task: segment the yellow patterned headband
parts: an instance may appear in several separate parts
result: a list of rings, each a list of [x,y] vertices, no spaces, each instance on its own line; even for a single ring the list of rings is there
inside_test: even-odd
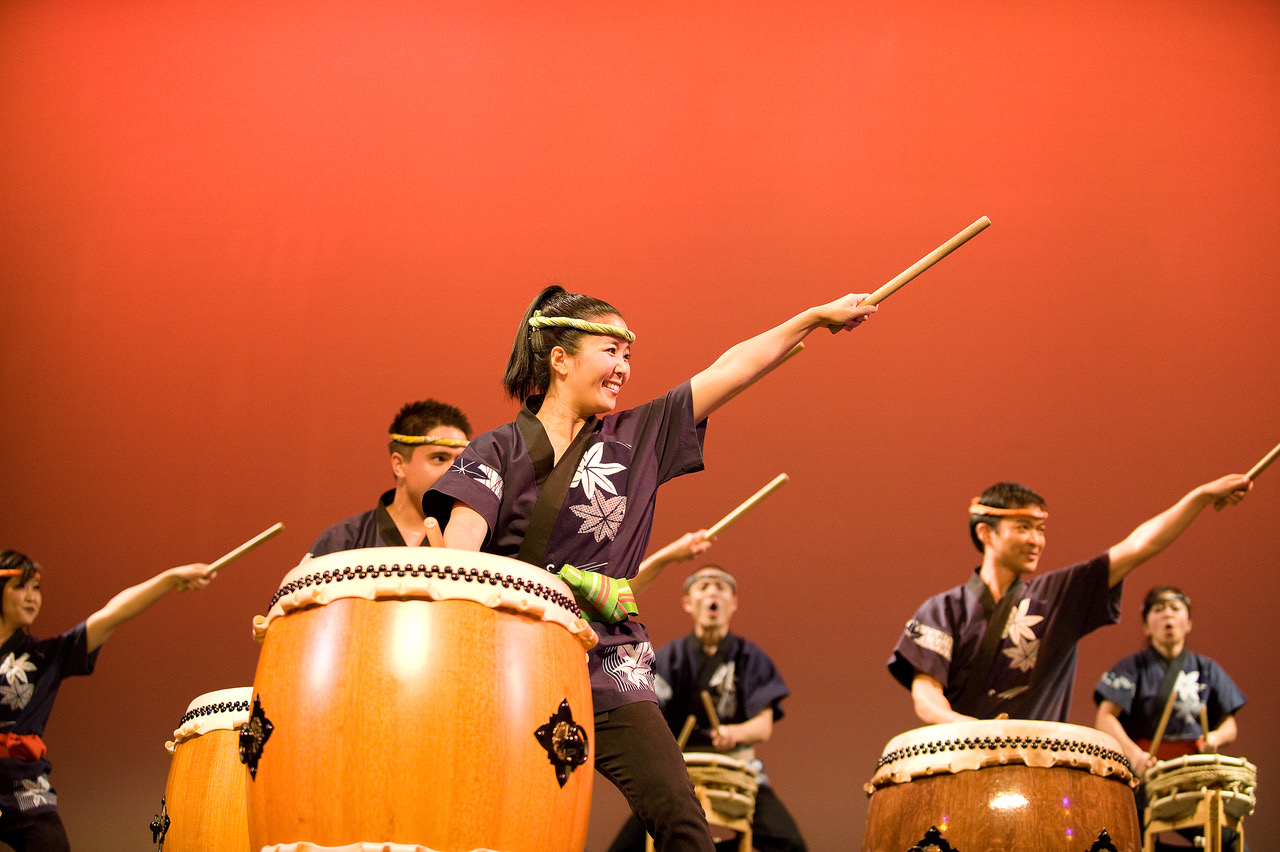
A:
[[[569,317],[543,317],[540,311],[535,311],[533,316],[528,321],[530,326],[534,329],[539,329],[551,326],[570,327],[587,333],[614,336],[625,340],[629,343],[634,343],[635,335],[630,331],[614,325],[596,323]]]
[[[467,447],[469,442],[440,437],[428,436],[413,436],[391,433],[390,438],[395,442],[407,445],[428,445],[461,448]]]
[[[1048,512],[1041,507],[1034,505],[1012,509],[992,507],[981,504],[979,498],[973,498],[969,507],[969,514],[973,514],[1000,517],[1028,517],[1047,521]]]

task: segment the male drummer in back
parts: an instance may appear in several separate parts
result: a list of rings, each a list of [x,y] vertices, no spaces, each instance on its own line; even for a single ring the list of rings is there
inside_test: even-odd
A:
[[[736,579],[718,566],[706,565],[693,572],[685,581],[683,607],[693,618],[693,632],[660,648],[654,666],[656,690],[667,723],[679,737],[691,716],[696,722],[682,746],[686,752],[718,752],[755,768],[759,772],[752,831],[753,847],[762,852],[804,852],[807,847],[794,820],[771,787],[753,747],[770,739],[774,722],[783,717],[781,701],[791,693],[771,660],[757,645],[729,631],[730,622],[738,607]],[[628,852],[645,849],[645,833],[639,821],[632,815],[610,847],[610,852]],[[717,717],[710,719],[701,696],[708,693]],[[679,552],[688,545],[683,538],[669,546]],[[719,844],[726,848],[737,848],[735,840]],[[701,530],[693,538],[701,542]]]
[[[428,532],[422,507],[422,496],[449,467],[466,446],[471,434],[471,426],[465,414],[456,407],[430,399],[404,404],[390,426],[390,464],[396,487],[383,494],[375,508],[344,520],[324,531],[310,548],[310,556],[317,557],[334,552],[358,548],[392,546],[418,546],[424,544]]]
[[[1093,692],[1097,708],[1096,727],[1114,737],[1120,744],[1139,779],[1158,761],[1218,750],[1236,739],[1237,731],[1235,715],[1247,700],[1242,692],[1216,661],[1187,650],[1186,638],[1192,627],[1190,600],[1182,590],[1164,584],[1151,589],[1143,600],[1143,629],[1148,645],[1142,652],[1125,657],[1104,674]],[[1223,849],[1235,849],[1235,832],[1223,830]],[[1148,803],[1142,786],[1137,791],[1140,816]],[[1162,734],[1155,758],[1149,752],[1158,730]],[[1158,845],[1157,849],[1187,848]],[[1188,840],[1200,834],[1192,831]]]
[[[969,508],[969,533],[983,560],[965,584],[928,599],[908,623],[888,663],[891,674],[911,691],[915,713],[926,724],[993,718],[1003,713],[1012,718],[1063,722],[1067,720],[1079,639],[1094,629],[1118,621],[1123,578],[1172,543],[1207,506],[1220,502],[1234,504],[1243,499],[1253,484],[1245,475],[1232,474],[1195,488],[1167,510],[1138,526],[1122,541],[1091,560],[1032,578],[1044,548],[1048,512],[1045,500],[1029,488],[1010,482],[998,483],[973,500]]]

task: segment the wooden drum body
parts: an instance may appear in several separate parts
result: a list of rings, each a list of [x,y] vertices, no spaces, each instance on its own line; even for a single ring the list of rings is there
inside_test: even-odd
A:
[[[255,618],[255,632],[263,643],[254,684],[254,705],[242,744],[247,767],[249,833],[255,850],[359,850],[372,843],[380,850],[536,852],[582,848],[585,842],[593,768],[592,704],[584,651],[596,643],[595,633],[578,615],[571,592],[559,579],[540,569],[502,557],[436,548],[380,548],[340,552],[305,561],[286,576],[267,617]]]
[[[252,687],[242,687],[206,693],[191,703],[174,733],[174,741],[165,744],[172,756],[165,792],[164,809],[156,828],[163,835],[157,838],[165,852],[246,852],[250,849],[245,802],[245,773],[238,756],[239,729],[248,721]]]
[[[1011,720],[951,723],[916,729],[895,737],[887,745],[868,789],[871,799],[862,852],[906,852],[913,849],[965,852],[1089,852],[1099,850],[1138,851],[1141,847],[1131,771],[1118,743],[1108,735],[1090,728],[1059,723]]]

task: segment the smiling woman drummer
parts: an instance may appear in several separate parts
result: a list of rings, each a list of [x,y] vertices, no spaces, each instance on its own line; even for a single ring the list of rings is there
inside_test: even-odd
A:
[[[850,330],[876,310],[855,293],[805,311],[774,328],[730,348],[710,366],[661,397],[629,410],[615,412],[620,393],[631,374],[631,347],[635,337],[616,308],[600,300],[551,285],[534,298],[519,323],[503,382],[510,396],[524,402],[516,421],[478,437],[424,498],[424,510],[445,524],[445,546],[512,556],[557,572],[573,589],[601,641],[588,655],[595,717],[596,766],[624,795],[659,850],[712,850],[712,841],[679,750],[657,706],[651,670],[653,651],[627,581],[636,575],[648,542],[658,486],[676,476],[701,470],[706,418],[780,361],[815,329]]]

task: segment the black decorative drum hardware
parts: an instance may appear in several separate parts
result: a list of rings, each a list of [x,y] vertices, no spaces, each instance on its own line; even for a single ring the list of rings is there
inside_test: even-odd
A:
[[[948,843],[936,826],[931,826],[927,831],[924,837],[915,845],[909,848],[906,852],[949,852],[960,852]]]
[[[162,852],[164,840],[170,826],[171,822],[166,809],[166,802],[164,797],[162,797],[162,805],[159,813],[153,819],[149,826],[153,836],[152,842],[158,844],[158,852]]]
[[[1100,833],[1097,839],[1087,852],[1120,852],[1113,843],[1105,827]]]
[[[266,742],[270,737],[274,727],[263,711],[259,695],[253,697],[253,705],[249,720],[242,728],[239,735],[239,751],[240,761],[248,767],[251,778],[256,779],[257,767]]]
[[[537,729],[535,736],[547,753],[550,763],[554,766],[558,783],[563,787],[572,771],[586,762],[588,753],[587,731],[573,720],[569,704],[566,698],[561,703],[556,713],[551,716],[547,724]]]

